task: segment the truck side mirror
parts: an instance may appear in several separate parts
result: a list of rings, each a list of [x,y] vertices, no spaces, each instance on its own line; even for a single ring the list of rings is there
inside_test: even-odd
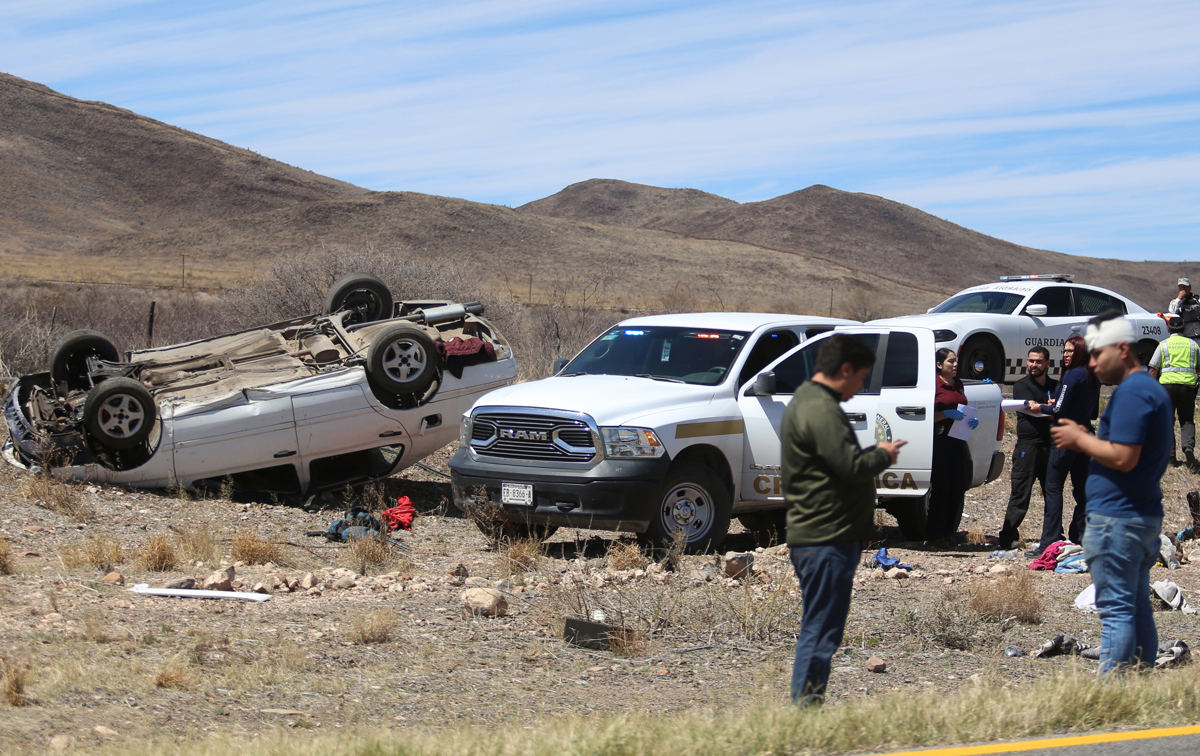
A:
[[[570,360],[567,358],[558,358],[553,361],[552,366],[552,375],[558,375]]]
[[[747,388],[744,395],[749,396],[773,396],[776,392],[776,377],[774,371],[767,371],[756,376],[754,383]]]
[[[1033,304],[1025,308],[1025,314],[1034,317],[1042,317],[1046,315],[1047,311],[1047,306],[1043,304]]]

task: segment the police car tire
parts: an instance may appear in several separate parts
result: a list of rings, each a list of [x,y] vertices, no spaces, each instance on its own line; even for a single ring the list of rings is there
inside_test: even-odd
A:
[[[741,513],[738,518],[742,525],[754,536],[757,546],[767,547],[786,542],[786,509]]]
[[[989,379],[997,383],[1002,382],[1004,375],[1004,358],[1000,349],[994,341],[984,336],[975,336],[966,341],[961,351],[959,377],[965,379],[980,380]],[[982,370],[976,371],[975,366],[976,361],[981,361],[985,364]]]
[[[1141,365],[1148,365],[1160,343],[1149,339],[1144,339],[1138,343],[1137,351]]]
[[[672,465],[661,488],[658,503],[652,515],[648,529],[644,537],[660,548],[669,548],[673,543],[675,524],[671,514],[680,503],[685,508],[696,507],[697,516],[704,517],[694,531],[688,533],[684,548],[685,553],[698,554],[717,549],[726,537],[731,520],[732,495],[724,481],[708,466],[696,461],[682,460]]]

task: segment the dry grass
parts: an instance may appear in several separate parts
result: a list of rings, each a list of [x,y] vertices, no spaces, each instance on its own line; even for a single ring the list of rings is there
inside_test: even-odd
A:
[[[339,556],[339,563],[361,575],[386,572],[403,561],[398,551],[388,540],[385,534],[360,538],[351,538]]]
[[[11,546],[7,539],[0,537],[0,575],[10,575],[15,573],[15,568],[11,556]]]
[[[0,695],[7,704],[14,707],[25,706],[30,702],[26,694],[30,676],[29,665],[16,662],[0,655]]]
[[[388,610],[359,613],[346,620],[347,625],[346,636],[351,642],[361,645],[366,645],[384,643],[391,640],[398,621],[398,616],[395,611]]]
[[[40,473],[23,477],[21,482],[20,493],[26,504],[40,507],[69,518],[78,522],[94,522],[96,515],[92,505],[81,497],[77,485],[59,480],[46,473]]]
[[[997,622],[1006,622],[1015,621],[1025,624],[1038,624],[1042,621],[1043,611],[1042,595],[1037,591],[1034,577],[1028,570],[1018,569],[1015,573],[1006,575],[993,582],[989,582],[977,588],[970,602],[970,608],[986,620]]]
[[[897,625],[916,647],[938,647],[959,650],[995,650],[1002,641],[1006,623],[1001,620],[986,619],[972,608],[970,598],[958,593],[946,591],[939,596],[927,599],[919,604],[898,611]]]
[[[174,529],[173,534],[174,540],[178,550],[186,560],[213,563],[217,562],[220,556],[219,551],[220,537],[209,521],[200,521],[183,528]]]
[[[986,545],[986,534],[983,526],[981,522],[976,521],[973,525],[970,526],[967,532],[967,543],[970,545]]]
[[[170,539],[165,534],[156,534],[149,539],[137,553],[136,562],[138,567],[143,570],[161,572],[173,570],[179,563],[178,555]]]
[[[616,570],[643,569],[649,564],[649,560],[636,541],[614,541],[608,550],[606,557],[606,563],[609,569]]]
[[[286,562],[283,550],[278,544],[268,541],[252,531],[244,530],[234,534],[231,540],[231,556],[233,560],[244,562],[251,565],[259,565],[269,563],[282,564]]]
[[[108,623],[101,609],[94,606],[88,606],[82,613],[83,637],[87,640],[94,643],[108,643],[111,639],[107,633]]]
[[[178,662],[172,662],[163,667],[156,672],[153,679],[154,686],[158,688],[185,690],[190,686],[190,680],[186,667]]]
[[[534,538],[504,539],[499,545],[500,568],[503,575],[517,575],[526,573],[536,570],[541,563],[545,552],[542,540]]]
[[[67,544],[59,550],[58,555],[65,568],[70,569],[86,566],[106,573],[112,571],[115,566],[123,563],[126,559],[120,542],[108,534],[100,533],[92,536],[84,544]]]

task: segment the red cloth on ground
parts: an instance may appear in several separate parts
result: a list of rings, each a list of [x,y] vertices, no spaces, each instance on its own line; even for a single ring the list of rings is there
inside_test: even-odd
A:
[[[1057,556],[1062,547],[1071,542],[1067,541],[1061,541],[1054,543],[1047,547],[1043,553],[1028,566],[1028,569],[1035,570],[1045,570],[1054,571],[1057,566]]]
[[[397,506],[381,512],[381,516],[387,526],[389,532],[399,529],[410,530],[415,516],[415,508],[408,496],[398,497]]]

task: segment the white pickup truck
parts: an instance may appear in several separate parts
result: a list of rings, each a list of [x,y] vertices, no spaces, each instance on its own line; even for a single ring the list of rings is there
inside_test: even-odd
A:
[[[899,326],[865,326],[829,318],[743,313],[708,313],[641,317],[621,322],[597,338],[551,378],[502,388],[480,398],[462,419],[459,449],[450,462],[454,501],[488,533],[545,537],[559,526],[630,531],[662,544],[682,529],[689,552],[718,547],[734,516],[763,539],[783,536],[780,423],[794,390],[810,375],[823,334],[834,329],[857,334],[876,350],[877,360],[860,394],[842,404],[864,447],[889,439],[907,439],[897,465],[876,477],[879,505],[894,515],[908,538],[923,539],[932,458],[936,347],[932,330]],[[997,478],[1003,466],[1001,389],[993,383],[969,382],[965,391],[980,420],[969,440],[973,487]]]

